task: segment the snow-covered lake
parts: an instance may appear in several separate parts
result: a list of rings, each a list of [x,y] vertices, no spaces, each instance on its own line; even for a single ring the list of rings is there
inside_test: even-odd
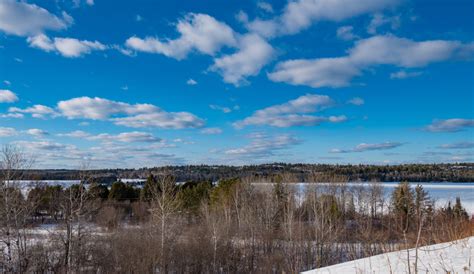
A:
[[[460,197],[462,204],[470,214],[474,214],[474,183],[472,182],[467,183],[445,182],[431,182],[429,183],[409,183],[414,188],[419,184],[428,192],[431,198],[435,200],[436,206],[446,206],[450,200],[452,204],[455,202],[456,197]],[[310,191],[317,187],[321,189],[328,188],[335,183],[289,183],[288,185],[298,194],[303,195],[306,191]],[[399,184],[396,182],[381,182],[380,185],[383,189],[385,198],[388,202],[394,189]],[[375,183],[361,182],[350,182],[345,184],[347,185],[349,191],[361,187],[368,188]],[[254,183],[253,185],[258,188],[261,187],[270,187],[273,183]]]

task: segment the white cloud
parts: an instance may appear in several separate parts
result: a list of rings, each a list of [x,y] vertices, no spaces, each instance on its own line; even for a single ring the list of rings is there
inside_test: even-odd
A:
[[[359,97],[355,97],[351,99],[347,102],[350,104],[358,106],[362,105],[366,102],[361,98]]]
[[[302,59],[292,60],[278,63],[274,71],[268,74],[269,79],[275,82],[284,82],[296,85],[306,85],[314,88],[325,87],[343,87],[349,85],[350,80],[354,77],[361,74],[359,68],[352,63],[349,58],[342,57],[340,58],[325,58],[308,60]]]
[[[334,149],[329,152],[333,153],[343,153],[362,152],[369,151],[393,149],[403,145],[403,143],[395,142],[387,142],[383,143],[373,144],[362,143],[351,149]]]
[[[155,127],[171,129],[194,128],[198,128],[204,126],[204,121],[198,117],[188,112],[167,112],[151,104],[131,104],[95,97],[96,98],[84,97],[79,97],[68,100],[59,102],[57,107],[63,116],[72,119],[76,118],[98,120],[109,120],[118,125],[137,128],[146,127]]]
[[[238,121],[233,124],[235,128],[242,128],[251,125],[267,125],[277,127],[306,126],[313,126],[325,122],[342,122],[348,119],[344,116],[335,116],[325,117],[310,115],[307,114],[316,112],[331,106],[334,104],[332,99],[325,95],[314,95],[308,94],[280,105],[276,105],[255,111],[252,115],[240,121]]]
[[[440,146],[440,148],[447,149],[469,149],[474,148],[474,142],[470,141],[465,141],[463,142],[459,142],[448,144],[444,144]]]
[[[25,132],[28,134],[36,137],[42,137],[50,134],[46,131],[41,129],[35,128],[31,128],[33,129],[29,129]]]
[[[63,12],[62,18],[56,16],[50,13],[45,9],[33,4],[29,4],[23,1],[7,0],[2,0],[0,3],[0,29],[6,33],[21,36],[37,35],[42,33],[47,30],[60,30],[65,29],[72,24],[73,20],[67,13]]]
[[[58,134],[58,136],[61,136],[77,138],[86,138],[92,136],[88,133],[80,130],[75,130],[77,131],[74,131],[67,133]]]
[[[342,26],[337,29],[337,33],[336,33],[338,38],[343,40],[348,41],[353,40],[358,38],[358,36],[353,33],[353,27],[351,26]]]
[[[403,79],[415,77],[422,75],[423,73],[418,71],[408,72],[404,70],[401,70],[390,74],[390,78],[393,79]]]
[[[14,128],[6,127],[0,127],[0,137],[9,137],[17,135],[18,133]]]
[[[397,16],[388,17],[380,13],[377,13],[372,16],[371,22],[368,24],[367,31],[369,34],[376,34],[378,28],[383,26],[387,24],[389,24],[392,30],[399,28],[400,24],[400,18],[401,17]]]
[[[11,82],[7,80],[4,80],[3,82],[5,85],[10,86],[11,84]]]
[[[39,118],[43,119],[47,117],[47,116],[56,117],[58,114],[55,110],[49,107],[42,105],[37,104],[37,105],[23,109],[15,107],[13,107],[9,108],[8,112],[12,114],[31,114],[31,116],[35,118]]]
[[[322,21],[332,21],[337,22],[357,16],[383,10],[395,6],[400,0],[361,0],[357,1],[349,0],[297,0],[295,1],[289,1],[281,15],[269,20],[257,19],[247,24],[247,28],[264,36],[270,37],[297,33],[309,27],[313,22]]]
[[[271,13],[275,12],[274,11],[272,5],[270,3],[262,1],[258,1],[260,2],[257,2],[257,7],[261,9],[266,12]]]
[[[470,127],[474,127],[474,119],[465,119],[453,118],[455,119],[440,120],[436,120],[430,125],[425,128],[427,131],[434,132],[458,132]]]
[[[90,6],[93,6],[95,4],[94,1],[95,0],[86,0],[86,4]]]
[[[138,13],[135,17],[135,19],[137,22],[141,22],[143,19],[144,18],[140,15]]]
[[[92,136],[87,137],[87,139],[92,140],[99,140],[105,142],[111,142],[116,141],[126,143],[153,143],[160,142],[163,140],[161,139],[156,137],[149,133],[136,131],[132,131],[134,132],[125,132],[115,135],[104,133],[98,135]]]
[[[359,40],[353,48],[349,50],[348,56],[332,58],[306,59],[289,60],[278,64],[273,72],[268,74],[269,79],[276,82],[284,82],[295,85],[307,85],[315,88],[322,87],[343,87],[349,85],[351,80],[356,76],[361,75],[364,70],[377,65],[392,65],[398,67],[408,68],[423,67],[432,63],[456,59],[468,59],[472,57],[474,53],[474,43],[464,44],[458,41],[453,41],[435,40],[419,42],[386,34],[385,36],[375,36],[367,39]]]
[[[19,100],[16,94],[11,91],[12,90],[0,89],[0,103],[11,103],[15,102]]]
[[[210,108],[214,110],[218,110],[223,112],[224,113],[228,113],[232,112],[233,109],[229,107],[227,107],[216,105],[210,104],[212,105],[209,105]]]
[[[221,134],[223,132],[222,129],[215,127],[213,128],[205,128],[200,131],[203,134],[211,135],[216,134]]]
[[[214,63],[211,67],[210,70],[217,72],[223,76],[224,82],[233,84],[237,86],[243,83],[246,83],[246,77],[257,75],[260,72],[261,68],[271,61],[274,55],[274,51],[273,47],[258,35],[252,34],[246,34],[239,41],[239,50],[233,54],[227,55],[214,59]]]
[[[196,80],[195,82],[195,80],[190,78],[190,80],[189,78],[186,82],[187,85],[197,85],[198,84]]]
[[[47,52],[54,51],[60,54],[65,57],[71,58],[75,58],[80,57],[86,54],[89,54],[93,51],[104,51],[108,47],[97,41],[80,40],[73,38],[57,38],[57,37],[52,40],[44,34],[40,34],[29,38],[27,40],[31,47],[41,49]]]
[[[237,42],[235,36],[234,31],[227,25],[206,14],[201,14],[189,13],[182,19],[178,21],[176,28],[180,35],[177,39],[160,39],[151,37],[147,37],[143,39],[136,37],[131,37],[126,41],[126,45],[130,48],[139,51],[151,53],[157,53],[180,60],[186,58],[190,52],[195,51],[205,54],[213,55],[224,46],[235,46]]]
[[[271,137],[264,134],[255,134],[250,136],[251,140],[250,144],[239,148],[229,149],[224,152],[227,156],[241,158],[245,159],[247,158],[252,160],[257,159],[265,158],[276,155],[278,151],[287,149],[302,142],[291,135],[278,135]]]

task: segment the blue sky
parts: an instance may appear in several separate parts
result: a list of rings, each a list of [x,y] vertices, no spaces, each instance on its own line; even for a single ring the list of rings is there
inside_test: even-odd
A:
[[[474,2],[466,0],[446,1],[368,0],[224,1],[162,1],[58,0],[26,1],[0,0],[0,142],[15,144],[35,156],[37,168],[76,168],[86,159],[94,167],[137,167],[173,164],[251,164],[273,162],[398,164],[403,163],[472,162],[474,150],[474,74]]]

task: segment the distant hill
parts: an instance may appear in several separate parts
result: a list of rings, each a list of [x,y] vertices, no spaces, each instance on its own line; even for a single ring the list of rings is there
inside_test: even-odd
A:
[[[268,164],[240,166],[206,165],[172,166],[134,169],[110,169],[88,170],[88,174],[104,182],[111,182],[121,178],[146,178],[151,174],[171,173],[175,176],[177,181],[216,181],[220,179],[236,177],[249,177],[254,181],[275,181],[280,179],[289,182],[330,182],[353,181],[370,181],[393,182],[401,181],[422,182],[441,182],[445,181],[458,182],[474,182],[474,163],[440,164],[416,164],[394,165],[340,165],[318,164],[299,164],[273,163]],[[82,171],[76,170],[49,170],[24,170],[24,179],[39,180],[54,179],[59,180],[78,179]]]

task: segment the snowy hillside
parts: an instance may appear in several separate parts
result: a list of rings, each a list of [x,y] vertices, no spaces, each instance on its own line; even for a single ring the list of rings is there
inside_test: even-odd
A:
[[[418,251],[418,273],[474,273],[474,237],[470,237],[462,240],[423,247],[420,247]],[[386,253],[366,258],[304,272],[308,274],[323,273],[394,273],[408,273],[408,269],[407,250],[402,251]],[[410,258],[410,262],[412,273],[414,273],[415,252],[414,248],[409,250]]]

